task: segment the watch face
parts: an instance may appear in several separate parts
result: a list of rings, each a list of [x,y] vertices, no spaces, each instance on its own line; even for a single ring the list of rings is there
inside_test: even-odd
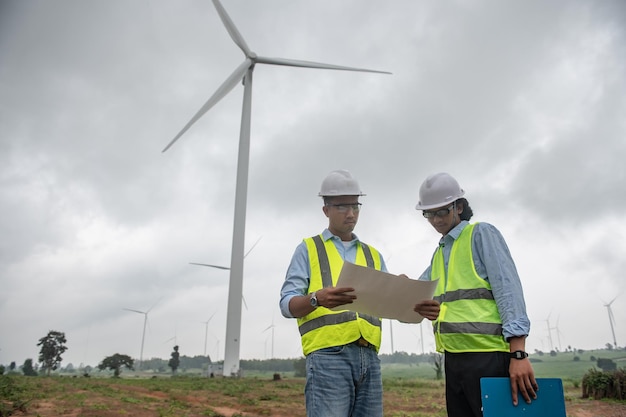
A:
[[[520,351],[516,351],[512,353],[511,356],[516,359],[523,359],[529,356],[528,355],[526,352]]]
[[[316,296],[314,295],[316,294],[313,294],[310,299],[310,304],[315,307],[318,305]]]

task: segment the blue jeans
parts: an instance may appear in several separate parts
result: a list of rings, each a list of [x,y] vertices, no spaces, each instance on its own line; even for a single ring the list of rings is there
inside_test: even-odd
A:
[[[382,379],[380,365],[380,360],[375,350],[350,344],[349,345],[327,348],[312,352],[306,358],[306,366],[307,372],[305,394],[307,417],[383,417],[383,402]]]

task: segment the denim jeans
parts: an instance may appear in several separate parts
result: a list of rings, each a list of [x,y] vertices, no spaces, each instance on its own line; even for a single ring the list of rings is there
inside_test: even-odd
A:
[[[306,358],[307,375],[306,379],[305,394],[307,417],[383,417],[382,388],[382,379],[380,365],[380,360],[375,350],[351,344],[349,345],[327,348],[312,352]]]

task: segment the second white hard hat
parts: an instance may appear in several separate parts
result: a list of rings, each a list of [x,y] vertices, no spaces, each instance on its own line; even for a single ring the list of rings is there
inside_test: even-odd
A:
[[[447,173],[437,173],[426,178],[419,189],[419,201],[415,208],[418,210],[425,210],[444,206],[453,202],[462,197],[465,193],[456,180],[452,176]]]
[[[321,197],[342,196],[350,195],[361,196],[367,195],[362,192],[356,179],[346,170],[335,170],[330,172],[322,182],[321,189],[318,195]]]

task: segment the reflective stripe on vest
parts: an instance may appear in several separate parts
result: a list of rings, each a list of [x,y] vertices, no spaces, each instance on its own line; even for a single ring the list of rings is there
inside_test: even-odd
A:
[[[447,272],[445,268],[442,248],[440,247],[434,255],[431,273],[431,279],[440,278],[435,291],[434,299],[440,302],[441,306],[439,317],[433,324],[435,332],[436,346],[438,351],[461,352],[509,351],[509,345],[505,340],[502,334],[502,322],[488,281],[481,278],[477,273],[473,262],[472,243],[474,223],[465,227],[452,246]]]
[[[304,354],[328,347],[344,345],[363,337],[379,349],[381,340],[381,329],[382,323],[380,318],[345,310],[339,311],[333,311],[323,307],[319,307],[304,317],[298,319],[299,330]],[[321,234],[304,240],[308,250],[311,275],[308,291],[309,294],[322,288],[335,285],[344,262],[331,239],[324,242]],[[380,270],[381,266],[380,254],[373,248],[359,241],[355,261],[357,265],[372,267]]]

